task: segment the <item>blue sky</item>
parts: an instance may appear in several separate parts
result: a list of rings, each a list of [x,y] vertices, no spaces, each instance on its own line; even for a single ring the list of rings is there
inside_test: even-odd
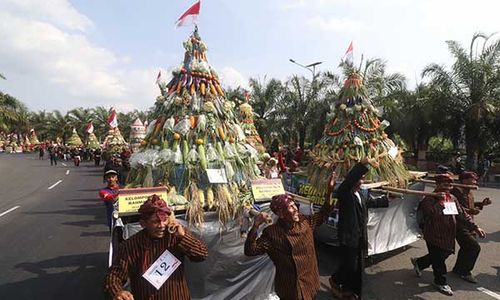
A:
[[[403,73],[411,86],[420,79],[419,75],[426,64],[433,62],[449,64],[450,58],[444,40],[457,40],[467,47],[474,31],[489,33],[499,31],[500,24],[496,15],[500,8],[500,2],[495,0],[459,1],[445,0],[260,0],[248,1],[226,0],[203,0],[199,22],[200,34],[209,47],[209,62],[222,76],[224,86],[247,86],[249,77],[267,78],[274,77],[284,80],[292,74],[310,76],[309,72],[287,61],[290,57],[304,64],[320,61],[324,62],[318,69],[337,71],[337,66],[350,41],[354,40],[354,56],[358,61],[362,52],[367,57],[386,58],[389,71]],[[152,0],[148,1],[114,0],[0,0],[0,70],[8,79],[0,81],[0,90],[16,97],[26,103],[32,110],[67,110],[78,106],[89,107],[100,105],[116,107],[120,110],[145,109],[153,104],[159,91],[154,83],[158,70],[162,68],[165,78],[169,70],[181,62],[183,55],[182,43],[188,36],[193,27],[174,28],[174,22],[195,0]]]

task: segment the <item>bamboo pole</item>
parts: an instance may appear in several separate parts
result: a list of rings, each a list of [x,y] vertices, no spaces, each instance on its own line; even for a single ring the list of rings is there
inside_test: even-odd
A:
[[[414,178],[419,179],[419,178],[424,177],[428,175],[428,172],[413,171],[409,171],[410,175],[412,175]]]
[[[376,182],[367,184],[363,184],[362,183],[361,188],[365,189],[369,189],[378,188],[389,184],[389,182],[387,181],[383,181],[379,182]]]
[[[405,194],[399,192],[391,191],[380,189],[371,189],[371,191],[376,192],[383,193],[387,193],[391,194],[395,196],[401,197]]]
[[[310,204],[311,201],[306,197],[301,196],[287,191],[286,194],[290,195],[291,196],[296,200],[302,203]]]
[[[442,197],[442,194],[440,193],[433,193],[429,192],[412,190],[400,188],[391,187],[383,186],[381,189],[389,191],[397,192],[405,194],[410,194],[426,196],[437,197]]]
[[[455,183],[451,183],[451,185],[457,187],[461,187],[476,190],[478,190],[478,186],[476,185],[470,185]],[[427,183],[434,184],[436,184],[435,181],[426,179],[416,179],[415,181]]]

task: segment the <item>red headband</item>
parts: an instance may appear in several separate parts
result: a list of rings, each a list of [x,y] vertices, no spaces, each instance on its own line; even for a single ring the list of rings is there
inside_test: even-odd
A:
[[[273,196],[271,202],[270,207],[273,212],[273,213],[277,214],[288,207],[289,203],[293,201],[292,197],[286,194],[280,194],[282,195],[277,195]]]
[[[163,222],[171,214],[171,210],[168,206],[166,202],[157,195],[154,194],[148,198],[148,200],[143,203],[140,207],[138,211],[141,216],[141,219],[146,219],[150,218],[155,213]]]

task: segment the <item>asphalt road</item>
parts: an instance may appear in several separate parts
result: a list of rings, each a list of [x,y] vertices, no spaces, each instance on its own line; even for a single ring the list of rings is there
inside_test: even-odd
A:
[[[105,222],[104,208],[97,196],[96,190],[102,185],[102,170],[85,163],[76,168],[71,162],[61,162],[51,168],[49,160],[40,161],[36,154],[0,154],[0,295],[0,299],[102,299],[102,282],[107,266],[108,231]]]
[[[69,162],[52,167],[48,160],[39,161],[36,154],[0,154],[0,299],[102,299],[102,281],[107,268],[108,232],[105,222],[104,208],[97,196],[97,191],[102,185],[102,170],[84,162],[78,169]],[[432,285],[432,270],[425,270],[422,278],[417,278],[411,268],[410,257],[426,254],[425,242],[419,241],[408,247],[372,258],[366,270],[364,293],[364,299],[452,299],[435,291]],[[480,241],[482,249],[475,271],[480,283],[475,285],[466,282],[451,274],[447,275],[450,283],[455,292],[453,299],[468,300],[485,300],[500,299],[500,221],[500,189],[482,188],[475,194],[479,200],[488,195],[494,203],[476,218],[476,222],[489,233],[486,239]],[[318,255],[322,286],[318,299],[332,299],[328,290],[328,276],[339,264],[335,259],[335,249],[327,246],[318,245]],[[450,270],[456,258],[453,254],[446,262]],[[489,290],[497,295],[487,295]]]

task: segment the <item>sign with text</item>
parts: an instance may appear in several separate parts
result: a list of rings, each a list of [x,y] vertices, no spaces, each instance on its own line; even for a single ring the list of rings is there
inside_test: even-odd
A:
[[[272,196],[281,194],[285,194],[285,192],[281,179],[272,179],[252,180],[251,183],[252,191],[254,198],[256,202],[267,201],[271,200]]]
[[[210,183],[228,183],[225,171],[225,169],[208,169],[206,170],[208,179]]]
[[[181,264],[181,263],[170,251],[166,250],[146,271],[142,276],[149,282],[150,282],[158,291],[164,283]]]
[[[139,208],[151,195],[155,194],[157,195],[167,202],[167,191],[166,187],[153,187],[151,188],[141,188],[121,189],[119,190],[118,201],[118,210],[119,214],[137,213]]]

